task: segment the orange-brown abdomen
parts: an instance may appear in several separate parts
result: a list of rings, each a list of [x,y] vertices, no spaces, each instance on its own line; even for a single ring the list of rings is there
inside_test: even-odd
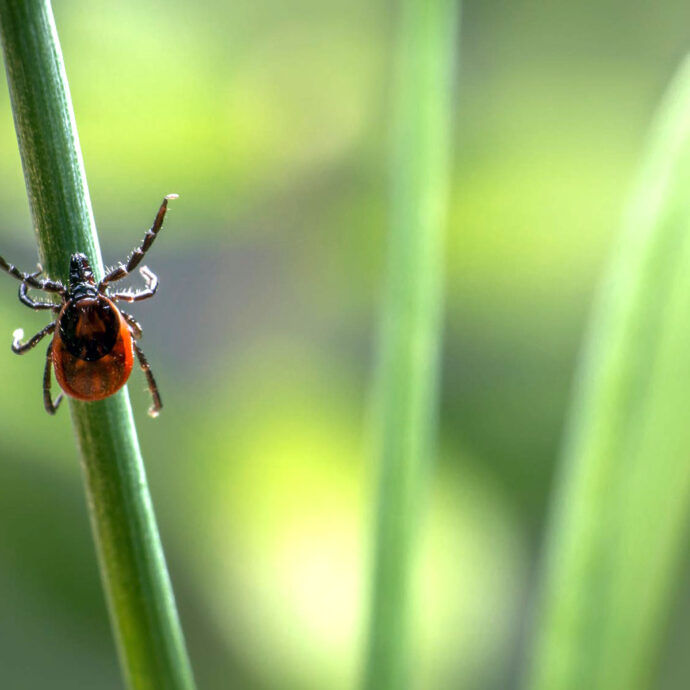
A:
[[[57,380],[62,389],[71,397],[88,401],[101,400],[117,392],[127,382],[133,367],[133,347],[131,333],[125,321],[112,301],[101,295],[97,297],[68,302],[63,308],[57,322],[62,326],[55,333],[52,344],[52,359]]]

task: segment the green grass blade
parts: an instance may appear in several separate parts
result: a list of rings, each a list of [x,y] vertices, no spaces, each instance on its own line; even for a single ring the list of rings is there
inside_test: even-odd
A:
[[[537,626],[533,672],[528,686],[533,690],[629,690],[648,688],[674,585],[690,512],[690,286],[690,61],[685,60],[657,115],[641,174],[624,223],[624,230],[598,303],[583,359],[552,511],[542,604]]]
[[[458,14],[456,0],[403,0],[400,5],[399,45],[393,118],[392,184],[387,279],[378,374],[378,421],[376,454],[379,464],[379,481],[374,564],[368,650],[364,686],[372,690],[402,689],[407,686],[411,605],[411,570],[414,558],[415,533],[425,493],[435,415],[441,327],[443,243],[448,195],[452,72]]]
[[[82,460],[88,503],[111,617],[124,673],[131,689],[191,689],[194,685],[152,508],[127,392],[123,391],[99,403],[69,402]],[[66,280],[70,254],[79,251],[88,255],[97,276],[102,275],[102,263],[88,193],[65,72],[51,8],[48,0],[0,0],[0,33],[22,163],[41,259],[48,275]]]

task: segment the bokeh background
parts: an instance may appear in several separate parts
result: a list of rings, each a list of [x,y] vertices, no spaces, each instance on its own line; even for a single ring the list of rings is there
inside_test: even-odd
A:
[[[54,4],[105,262],[115,263],[138,242],[166,192],[180,193],[148,262],[162,280],[157,298],[133,309],[145,328],[143,345],[159,381],[166,409],[156,422],[149,420],[144,379],[136,372],[129,386],[166,551],[199,688],[352,688],[360,670],[371,527],[370,388],[385,247],[391,58],[396,16],[394,2],[275,0],[221,2],[58,0]],[[457,84],[439,452],[417,576],[423,601],[415,625],[415,688],[514,688],[523,660],[548,497],[576,359],[594,292],[614,236],[655,105],[690,42],[688,3],[570,2],[476,0],[464,3]],[[9,352],[10,334],[18,325],[33,333],[46,319],[19,306],[13,280],[0,277],[0,330],[8,341],[0,350],[0,660],[3,688],[120,688],[121,682],[98,576],[68,413],[50,419],[42,410],[40,353],[18,358]],[[37,261],[7,90],[0,87],[0,252],[28,269]],[[686,687],[689,592],[679,592],[655,688]]]

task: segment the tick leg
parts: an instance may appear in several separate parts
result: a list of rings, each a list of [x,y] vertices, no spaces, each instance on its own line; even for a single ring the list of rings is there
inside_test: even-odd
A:
[[[128,313],[120,309],[120,313],[123,317],[130,327],[130,331],[135,339],[138,339],[142,337],[142,329],[140,324]]]
[[[38,280],[37,275],[41,273],[28,274],[21,271],[0,256],[0,270],[4,270],[9,274],[22,282],[27,283],[30,287],[50,292],[58,293],[63,295],[67,292],[62,282],[47,280]]]
[[[13,340],[11,348],[15,354],[23,354],[34,348],[45,336],[53,332],[56,326],[56,322],[52,322],[25,343],[21,343],[24,333],[22,329],[15,330],[13,334]]]
[[[113,293],[108,295],[111,300],[116,301],[125,301],[130,303],[144,300],[154,296],[158,288],[159,281],[157,277],[147,266],[143,266],[139,270],[145,281],[145,289],[135,292],[130,292],[126,291]]]
[[[148,412],[151,417],[157,417],[162,407],[162,403],[156,382],[154,378],[149,364],[143,352],[135,342],[133,342],[133,346],[142,369],[143,370],[147,380],[149,390],[152,396],[152,405],[149,409]]]
[[[52,303],[33,300],[28,294],[28,289],[29,287],[27,282],[23,281],[20,285],[18,294],[20,302],[35,310],[52,310],[59,313],[60,307]]]
[[[49,414],[54,415],[58,408],[63,397],[62,393],[60,393],[54,402],[52,401],[51,390],[51,377],[52,355],[52,342],[47,349],[46,358],[46,362],[44,372],[43,384],[44,404],[46,410]]]
[[[125,265],[121,264],[108,273],[99,284],[99,290],[102,291],[107,284],[117,281],[125,277],[138,266],[142,259],[153,243],[162,226],[167,209],[168,201],[175,199],[179,196],[175,194],[169,194],[164,199],[158,211],[153,224],[150,229],[146,232],[140,246],[133,251]]]

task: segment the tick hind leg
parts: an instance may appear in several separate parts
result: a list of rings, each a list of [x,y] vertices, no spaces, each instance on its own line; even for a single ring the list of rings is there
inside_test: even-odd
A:
[[[48,347],[46,355],[46,361],[45,365],[43,383],[44,405],[47,412],[52,415],[55,414],[63,398],[62,392],[58,395],[54,402],[52,401],[51,390],[51,378],[52,356],[52,342]]]
[[[23,354],[34,348],[45,336],[53,332],[56,327],[56,322],[52,322],[40,331],[25,343],[20,342],[24,334],[22,329],[15,330],[13,334],[13,340],[11,348],[15,354]]]
[[[138,266],[142,259],[153,243],[163,224],[169,200],[177,199],[178,195],[174,194],[169,194],[164,198],[151,227],[145,234],[140,246],[135,249],[130,256],[126,264],[121,264],[107,274],[99,284],[99,290],[103,291],[108,284],[119,280],[125,277]]]
[[[120,313],[128,324],[130,331],[135,339],[138,339],[142,337],[142,328],[140,324],[135,320],[133,316],[123,310],[119,309]]]
[[[162,403],[156,382],[153,375],[149,364],[143,352],[135,342],[133,342],[133,346],[141,367],[146,377],[149,390],[152,397],[152,405],[149,409],[148,412],[151,417],[157,417],[162,407]]]

